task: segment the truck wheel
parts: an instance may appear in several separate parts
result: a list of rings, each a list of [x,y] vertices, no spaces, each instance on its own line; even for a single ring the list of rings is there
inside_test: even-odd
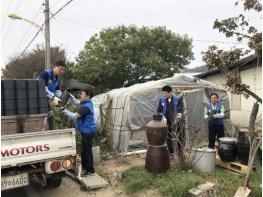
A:
[[[52,176],[54,177],[47,178],[47,186],[53,188],[55,188],[60,186],[62,182],[62,177],[60,176]]]

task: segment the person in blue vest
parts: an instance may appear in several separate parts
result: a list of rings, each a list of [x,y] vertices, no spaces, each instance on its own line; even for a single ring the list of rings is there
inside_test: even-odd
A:
[[[215,146],[216,136],[218,141],[220,137],[224,137],[225,136],[224,131],[224,120],[223,122],[224,114],[225,110],[223,105],[217,101],[219,97],[218,94],[214,93],[211,93],[209,99],[210,97],[210,103],[204,109],[204,117],[207,121],[208,119],[208,128],[209,132],[208,137],[209,142],[208,147],[212,149],[216,148],[215,147]]]
[[[39,80],[43,80],[45,81],[46,95],[48,100],[50,100],[53,105],[58,106],[59,106],[59,102],[61,101],[59,97],[60,97],[62,93],[61,92],[59,89],[60,87],[60,77],[64,75],[66,66],[65,62],[61,60],[55,62],[52,69],[48,69],[43,71],[37,78]],[[52,130],[53,128],[53,112],[50,105],[48,105],[48,124],[49,130]]]
[[[60,101],[59,97],[61,96],[61,91],[59,90],[60,86],[60,77],[64,75],[66,66],[65,62],[61,60],[60,60],[56,62],[55,63],[52,69],[48,69],[43,71],[37,78],[37,79],[41,80],[41,79],[45,81],[46,88],[46,92],[47,98],[51,100],[54,105],[58,106]]]
[[[171,86],[166,85],[162,87],[163,96],[159,101],[158,110],[157,108],[157,113],[160,113],[166,118],[167,122],[168,130],[167,141],[168,151],[171,159],[173,158],[174,150],[173,144],[172,141],[172,128],[175,121],[176,116],[178,111],[179,103],[179,99],[178,97],[173,95]]]
[[[93,103],[91,100],[92,96],[93,98],[93,94],[92,90],[82,90],[80,94],[80,101],[78,100],[73,96],[71,96],[71,103],[75,104],[79,104],[79,108],[76,112],[72,112],[64,107],[61,107],[61,108],[63,112],[69,119],[74,121],[75,122],[76,130],[81,133],[82,143],[82,154],[81,156],[84,175],[91,176],[95,175],[95,171],[93,165],[92,143],[92,141],[96,131],[95,124],[94,112]]]

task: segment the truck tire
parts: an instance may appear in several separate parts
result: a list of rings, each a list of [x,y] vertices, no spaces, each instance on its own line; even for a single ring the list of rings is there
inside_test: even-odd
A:
[[[62,176],[54,176],[56,175],[53,176],[49,178],[47,178],[46,182],[47,180],[47,187],[54,188],[59,187],[61,185],[62,181]]]

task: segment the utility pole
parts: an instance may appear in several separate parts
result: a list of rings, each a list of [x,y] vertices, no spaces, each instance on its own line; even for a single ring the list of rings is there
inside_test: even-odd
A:
[[[50,26],[49,17],[50,19],[49,14],[49,0],[45,0],[45,7],[44,11],[45,15],[45,68],[49,68],[50,66]]]

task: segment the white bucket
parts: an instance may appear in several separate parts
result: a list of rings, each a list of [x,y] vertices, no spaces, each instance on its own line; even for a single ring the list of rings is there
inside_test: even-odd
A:
[[[193,165],[194,168],[202,172],[211,172],[215,170],[216,152],[216,150],[215,149],[205,148],[200,148],[196,149],[192,149],[191,153]]]

